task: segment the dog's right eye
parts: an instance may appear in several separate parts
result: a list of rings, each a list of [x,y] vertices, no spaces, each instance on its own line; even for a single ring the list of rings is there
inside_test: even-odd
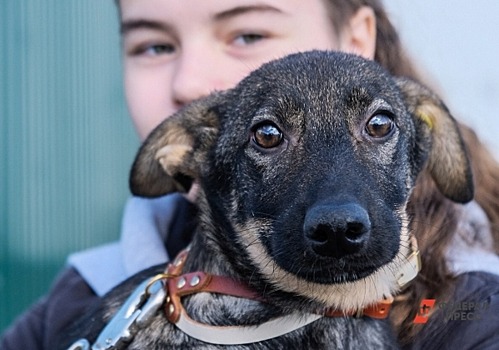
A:
[[[392,119],[388,114],[384,113],[379,113],[370,118],[366,126],[366,131],[371,137],[376,138],[383,138],[391,134],[394,128],[394,123]]]
[[[282,143],[283,139],[283,135],[281,131],[274,124],[270,123],[266,123],[257,125],[253,128],[253,132],[252,141],[258,146],[266,149],[271,148],[277,147]]]

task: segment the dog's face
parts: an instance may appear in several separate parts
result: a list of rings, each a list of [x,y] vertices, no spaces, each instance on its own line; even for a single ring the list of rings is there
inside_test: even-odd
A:
[[[263,66],[233,89],[198,102],[168,119],[154,131],[139,153],[131,177],[132,191],[138,195],[156,196],[178,189],[187,190],[193,179],[199,181],[201,189],[199,200],[203,223],[214,228],[207,230],[232,258],[233,268],[243,274],[257,276],[276,290],[295,293],[322,303],[343,308],[361,307],[394,293],[398,270],[409,252],[408,221],[405,208],[417,176],[428,160],[434,180],[444,194],[455,201],[467,202],[472,196],[471,174],[461,140],[455,124],[443,105],[430,92],[413,82],[395,80],[376,64],[354,56],[338,53],[312,52],[293,55]]]

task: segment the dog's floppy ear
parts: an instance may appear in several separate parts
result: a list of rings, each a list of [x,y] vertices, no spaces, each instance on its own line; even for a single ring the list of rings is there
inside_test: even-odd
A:
[[[455,202],[464,203],[473,200],[474,190],[471,166],[463,140],[457,123],[439,97],[427,88],[411,80],[403,78],[397,78],[397,83],[403,92],[409,110],[415,121],[417,136],[417,146],[421,154],[426,153],[428,158],[428,169],[439,190],[447,197]]]
[[[152,131],[139,150],[132,167],[129,180],[131,192],[135,195],[145,197],[158,197],[175,191],[188,192],[193,182],[197,178],[208,149],[213,144],[218,131],[219,120],[214,108],[222,98],[222,93],[217,93],[192,103],[188,105],[172,116],[166,119]]]

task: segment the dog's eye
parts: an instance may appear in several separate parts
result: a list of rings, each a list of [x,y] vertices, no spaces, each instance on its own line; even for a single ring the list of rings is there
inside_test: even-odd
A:
[[[382,138],[390,134],[394,128],[394,123],[392,119],[386,114],[381,113],[375,115],[368,120],[366,127],[366,131],[371,137],[378,138]]]
[[[273,124],[258,124],[253,130],[253,135],[252,140],[259,146],[263,148],[272,148],[276,147],[280,145],[283,139],[283,135],[281,131]]]

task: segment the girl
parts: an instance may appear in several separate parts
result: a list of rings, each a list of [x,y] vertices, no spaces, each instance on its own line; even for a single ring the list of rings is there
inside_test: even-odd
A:
[[[341,50],[376,60],[393,74],[421,80],[410,59],[406,56],[396,33],[387,16],[380,0],[242,0],[235,2],[215,0],[117,0],[121,22],[126,96],[131,117],[142,140],[161,120],[189,102],[213,91],[230,88],[251,71],[263,63],[290,53],[315,49]],[[412,226],[422,252],[423,268],[416,280],[399,295],[391,317],[401,343],[406,348],[438,348],[444,346],[470,350],[480,343],[482,349],[493,348],[499,341],[499,260],[496,254],[499,244],[499,167],[469,129],[462,127],[473,160],[476,182],[476,201],[466,206],[455,205],[442,198],[428,178],[423,175],[410,203],[413,215]],[[120,282],[137,272],[153,265],[166,262],[188,243],[194,223],[191,218],[196,207],[178,194],[154,200],[132,198],[125,209],[121,242],[72,255],[69,259],[69,268],[63,272],[50,293],[23,316],[6,333],[0,345],[1,349],[50,349],[56,336],[90,304]],[[475,321],[445,323],[445,312],[436,308],[426,324],[413,323],[423,299],[428,298],[463,306],[467,302],[480,302],[487,306]]]

